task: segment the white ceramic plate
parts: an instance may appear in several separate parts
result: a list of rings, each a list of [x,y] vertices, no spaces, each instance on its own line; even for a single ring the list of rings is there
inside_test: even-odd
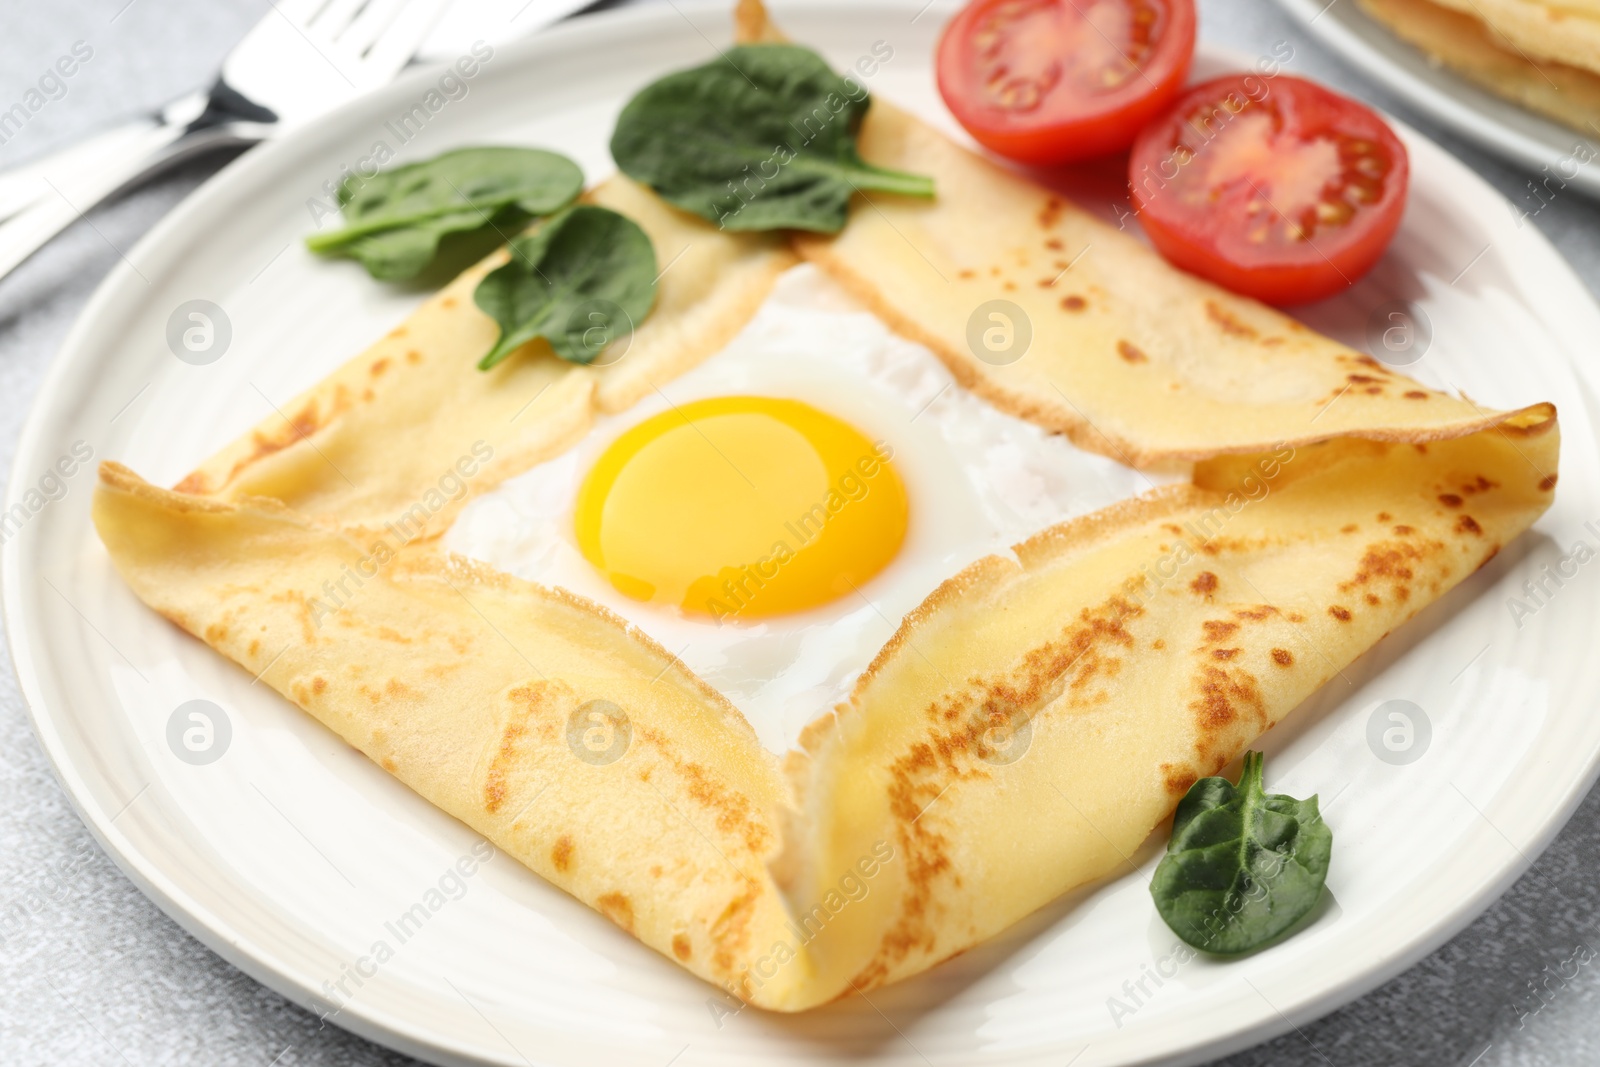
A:
[[[442,1063],[650,1064],[957,1063],[1192,1063],[1263,1039],[1355,997],[1440,944],[1501,893],[1556,832],[1590,785],[1600,749],[1594,577],[1583,569],[1519,627],[1506,606],[1527,578],[1600,518],[1600,454],[1592,421],[1592,372],[1576,363],[1600,333],[1597,309],[1555,252],[1461,164],[1407,130],[1416,175],[1406,225],[1384,264],[1355,290],[1308,313],[1311,324],[1361,344],[1375,307],[1403,298],[1432,320],[1432,346],[1413,372],[1502,408],[1552,398],[1562,409],[1562,481],[1553,511],[1490,566],[1363,658],[1264,740],[1273,786],[1322,797],[1339,840],[1326,906],[1299,936],[1243,962],[1190,962],[1155,985],[1174,940],[1155,916],[1146,888],[1159,839],[1135,856],[1141,872],[1071,894],[1002,936],[917,979],[795,1018],[743,1011],[507,858],[496,857],[458,885],[444,877],[475,838],[282,699],[144,608],[116,577],[88,519],[93,471],[82,465],[59,484],[44,474],[78,445],[166,483],[400,320],[421,296],[370,282],[353,264],[318,262],[300,247],[320,185],[366,153],[432,81],[423,71],[232,165],[156,228],[102,286],[58,356],[20,445],[8,503],[27,519],[3,547],[4,609],[14,659],[43,746],[86,822],[125,872],[179,923],[246,972],[313,1010],[326,1010],[341,978],[354,996],[333,1021],[381,1042]],[[724,4],[630,9],[568,23],[535,40],[506,46],[407,153],[424,156],[463,142],[515,142],[562,147],[600,177],[614,113],[633,90],[666,70],[702,61],[731,33]],[[834,0],[778,9],[784,26],[843,67],[884,40],[895,50],[869,87],[949,126],[932,86],[929,55],[944,13],[882,0]],[[175,359],[164,338],[170,313],[189,299],[214,300],[232,321],[232,344],[217,362],[198,367]],[[219,760],[199,767],[177,758],[166,736],[175,709],[196,698],[222,707],[232,736]],[[1415,703],[1432,729],[1422,757],[1404,766],[1378,759],[1366,738],[1375,708],[1397,698]],[[451,894],[402,945],[391,926],[444,879]],[[346,976],[382,940],[394,955],[356,980]]]
[[[1590,166],[1575,166],[1573,160],[1593,159],[1600,154],[1600,142],[1501,98],[1443,68],[1431,64],[1427,56],[1363,12],[1354,0],[1278,0],[1279,4],[1331,48],[1424,113],[1488,151],[1534,172],[1546,167],[1575,188],[1600,197],[1600,170]],[[1535,205],[1517,205],[1519,211]]]

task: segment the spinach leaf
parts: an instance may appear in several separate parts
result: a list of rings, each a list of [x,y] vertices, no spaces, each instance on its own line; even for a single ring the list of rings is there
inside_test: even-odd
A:
[[[656,296],[657,261],[650,239],[634,221],[606,208],[580,204],[549,220],[533,233],[510,241],[511,260],[484,277],[474,292],[475,303],[501,325],[501,336],[477,366],[483,371],[492,368],[521,345],[543,337],[559,357],[580,364],[591,364],[611,343],[627,335],[649,312]]]
[[[1325,884],[1332,848],[1332,831],[1321,818],[1316,796],[1303,801],[1263,792],[1263,754],[1249,752],[1237,787],[1220,776],[1198,780],[1177,807],[1169,847],[1154,875],[1150,889],[1162,918],[1183,941],[1200,950],[1221,955],[1235,955],[1254,950],[1289,928],[1316,905]]]
[[[620,169],[670,202],[730,230],[750,231],[784,228],[835,233],[844,226],[851,194],[862,189],[931,198],[932,179],[872,166],[857,155],[857,132],[871,100],[860,84],[837,76],[817,53],[793,44],[735,46],[704,66],[667,75],[639,92],[621,111],[610,147]]]
[[[563,156],[538,149],[485,147],[460,149],[367,178],[351,174],[339,188],[338,199],[347,224],[343,229],[310,235],[306,246],[319,253],[348,255],[361,261],[373,277],[389,280],[416,276],[433,260],[441,240],[447,235],[490,228],[506,233],[517,232],[533,218],[552,213],[571,203],[582,189],[583,175],[575,163]]]
[[[480,230],[491,230],[503,235],[519,233],[534,217],[511,205],[487,215],[475,210],[451,213],[404,226],[356,237],[338,246],[334,251],[360,261],[374,279],[396,281],[416,277],[434,261],[445,238],[458,234],[474,233]],[[501,235],[495,244],[506,239]]]

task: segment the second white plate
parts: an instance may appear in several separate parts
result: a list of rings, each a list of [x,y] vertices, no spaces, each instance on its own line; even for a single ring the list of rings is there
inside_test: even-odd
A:
[[[1330,47],[1425,114],[1488,151],[1533,172],[1547,167],[1572,187],[1600,198],[1600,168],[1574,165],[1572,160],[1600,158],[1600,142],[1490,93],[1442,67],[1431,64],[1425,54],[1364,13],[1353,0],[1278,0],[1279,4]],[[1537,204],[1517,205],[1518,210],[1528,210]]]

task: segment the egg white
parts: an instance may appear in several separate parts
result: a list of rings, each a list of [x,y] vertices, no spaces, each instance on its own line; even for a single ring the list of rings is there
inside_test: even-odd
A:
[[[1139,473],[1002,412],[961,388],[930,350],[897,336],[816,268],[802,264],[783,275],[759,313],[725,349],[624,414],[601,418],[581,446],[510,481],[468,505],[446,537],[445,547],[537,583],[560,586],[595,600],[638,626],[741,708],[769,749],[787,750],[807,722],[840,700],[904,616],[944,580],[984,554],[1009,554],[1011,545],[1055,523],[1105,506],[1182,475]],[[906,541],[897,557],[856,594],[802,613],[745,623],[712,620],[622,596],[583,558],[575,542],[573,512],[578,487],[595,459],[620,433],[672,405],[732,393],[801,399],[856,426],[868,439],[888,442],[911,505]]]

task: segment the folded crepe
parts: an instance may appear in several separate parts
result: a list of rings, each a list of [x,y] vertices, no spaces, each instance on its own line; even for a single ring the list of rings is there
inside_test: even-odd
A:
[[[1600,134],[1600,72],[1552,60],[1535,60],[1495,32],[1473,12],[1456,10],[1428,0],[1359,0],[1362,9],[1407,42],[1421,49],[1435,62],[1498,95],[1592,137]]]
[[[861,154],[880,166],[935,176],[939,195],[932,201],[876,196],[858,206],[838,236],[799,235],[794,246],[905,335],[931,348],[963,384],[1007,412],[1069,436],[1078,445],[1139,467],[1261,449],[1264,442],[1302,444],[1338,435],[1421,442],[1477,432],[1495,419],[1469,400],[1429,389],[1370,357],[1317,334],[1285,314],[1174,269],[1148,246],[1040,186],[969,151],[893,105],[876,101],[867,114],[860,135]],[[1022,358],[987,350],[981,336],[989,326],[1032,336]]]
[[[498,337],[498,325],[473,303],[473,292],[482,277],[507,260],[503,249],[463,273],[386,336],[212,457],[178,484],[183,492],[229,499],[250,495],[268,496],[332,523],[378,530],[393,524],[410,536],[441,534],[466,502],[525,469],[562,453],[585,435],[595,414],[626,409],[651,391],[651,383],[680,375],[722,348],[758,309],[778,275],[796,262],[780,235],[730,234],[675,210],[623,176],[613,176],[583,198],[629,216],[650,236],[661,270],[655,308],[627,339],[601,355],[595,367],[578,366],[556,358],[542,338],[486,373],[471,369]]]
[[[1438,0],[1445,6],[1482,20],[1509,49],[1533,61],[1547,61],[1567,64],[1600,73],[1600,0],[1561,0],[1557,3],[1540,0]]]
[[[467,298],[481,265],[305,399],[317,416],[274,451],[234,445],[173,491],[154,487],[114,462],[103,465],[93,518],[116,568],[144,602],[272,686],[420,794],[684,968],[761,1007],[793,1012],[914,974],[988,937],[1065,891],[1117,870],[1199,776],[1216,772],[1355,657],[1482,565],[1549,506],[1556,479],[1558,429],[1552,406],[1494,413],[1422,387],[1269,311],[1182,274],[1056,200],[1049,229],[1097,245],[1074,291],[1095,302],[1003,375],[969,365],[966,382],[1013,410],[1139,460],[1198,457],[1194,479],[1062,524],[952,576],[911,613],[861,676],[848,701],[818,718],[782,762],[762,749],[738,711],[639,631],[595,604],[449,556],[436,546],[444,519],[402,544],[376,531],[495,419],[545,388],[493,452],[496,481],[571,445],[596,404],[621,406],[707,354],[694,322],[729,324],[752,307],[786,254],[761,238],[726,236],[619,181],[601,186],[658,241],[679,233],[690,253],[713,240],[681,301],[664,300],[618,365],[574,370],[531,345],[500,379],[471,369],[493,329]],[[894,324],[960,366],[948,281],[909,265],[877,222],[889,210],[958,278],[965,254],[1035,247],[1048,195],[875,103],[865,158],[933,173],[941,194],[933,206],[874,200],[832,241],[801,239],[804,252],[855,283]],[[1102,337],[1138,345],[1149,380],[1106,372],[1068,347]],[[377,358],[390,358],[386,388],[352,395]],[[335,483],[319,465],[319,450],[360,479]],[[769,33],[758,5],[744,5],[742,27]],[[960,245],[980,210],[987,222],[969,253]],[[1153,403],[1161,391],[1187,392],[1187,404]]]
[[[156,488],[108,462],[95,501],[95,522],[118,569],[146,603],[271,685],[426,798],[669,958],[762,1007],[795,1011],[916,973],[984,939],[1074,886],[1117,870],[1199,776],[1214,773],[1374,642],[1473,572],[1547,507],[1558,442],[1553,411],[1535,407],[1476,434],[1420,446],[1351,439],[1200,465],[1195,485],[1172,487],[1051,529],[950,579],[912,613],[862,676],[848,703],[811,725],[783,772],[735,709],[644,636],[596,605],[413,545],[389,556],[263,497],[221,502]],[[570,735],[593,702],[624,710],[632,740],[615,763],[587,763]],[[345,573],[362,576],[344,607],[328,611],[323,584]],[[1002,745],[1026,730],[1026,752],[1012,760]]]

